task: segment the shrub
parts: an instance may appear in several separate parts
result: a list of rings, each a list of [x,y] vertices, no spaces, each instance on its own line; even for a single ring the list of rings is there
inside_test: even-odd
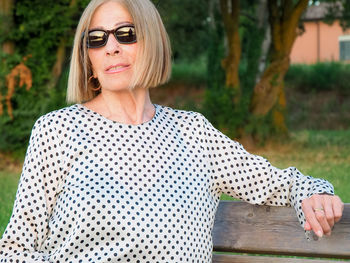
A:
[[[337,62],[331,62],[327,63],[319,63],[312,65],[306,65],[300,64],[292,65],[286,75],[285,81],[287,86],[298,90],[304,92],[334,91],[336,91],[344,95],[350,95],[350,65]]]
[[[172,71],[171,82],[177,83],[196,84],[206,84],[207,78],[206,66],[207,64],[205,55],[191,61],[185,60],[179,61],[175,61],[172,66]]]
[[[66,85],[58,84],[53,86],[49,85],[54,78],[53,67],[56,61],[56,56],[58,48],[63,42],[68,53],[71,49],[71,45],[78,18],[76,15],[81,13],[83,7],[87,4],[88,0],[79,0],[75,7],[70,8],[70,1],[62,0],[57,1],[55,5],[45,5],[41,0],[24,0],[20,1],[16,1],[14,8],[14,19],[15,23],[14,28],[7,33],[3,32],[0,44],[4,41],[13,41],[15,48],[14,54],[8,55],[0,52],[0,95],[1,103],[4,107],[4,111],[0,118],[0,151],[13,151],[22,150],[26,148],[31,129],[36,119],[41,115],[47,112],[65,105],[64,94]],[[13,68],[21,62],[23,62],[31,71],[32,87],[27,91],[25,88],[15,87],[15,91],[11,99],[11,103],[13,110],[13,119],[9,114],[6,107],[5,98],[8,91],[8,83],[4,81]],[[62,74],[61,79],[67,78],[65,74]],[[28,57],[27,61],[22,58]]]

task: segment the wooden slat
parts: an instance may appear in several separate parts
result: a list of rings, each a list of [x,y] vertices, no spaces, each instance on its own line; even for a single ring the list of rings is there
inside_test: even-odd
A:
[[[347,259],[350,258],[350,204],[345,204],[344,214],[341,221],[336,224],[330,237],[324,237],[317,241],[307,241],[303,230],[297,220],[295,212],[293,208],[283,207],[257,206],[251,205],[243,202],[221,201],[217,211],[213,233],[214,251],[238,252],[242,252],[262,254],[274,254],[317,257],[327,257]],[[318,239],[315,235],[313,239]]]
[[[283,258],[259,256],[236,255],[220,255],[214,254],[213,257],[213,263],[305,263],[347,263],[350,261],[344,261],[324,260],[305,259],[289,258]]]

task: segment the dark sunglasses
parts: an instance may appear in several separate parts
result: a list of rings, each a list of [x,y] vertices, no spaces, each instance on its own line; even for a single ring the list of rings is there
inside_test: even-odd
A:
[[[116,39],[120,44],[131,44],[137,42],[135,29],[133,25],[124,25],[112,30],[93,29],[88,32],[87,41],[87,47],[90,48],[97,48],[105,46],[107,43],[109,35],[110,34],[112,33]]]

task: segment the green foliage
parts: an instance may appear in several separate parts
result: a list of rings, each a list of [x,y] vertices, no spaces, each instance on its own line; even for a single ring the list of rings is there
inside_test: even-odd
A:
[[[221,65],[221,61],[225,55],[223,36],[223,27],[219,23],[217,26],[217,30],[214,30],[210,33],[211,39],[210,45],[208,51],[208,87],[205,94],[205,98],[202,111],[212,124],[230,137],[236,137],[240,135],[240,129],[246,120],[248,114],[249,100],[249,96],[243,93],[239,102],[235,102],[234,98],[238,95],[234,89],[225,86],[225,73]]]
[[[270,115],[262,118],[257,118],[251,115],[249,108],[250,102],[258,72],[259,60],[261,53],[261,45],[264,39],[265,32],[264,28],[259,29],[256,24],[258,22],[254,19],[257,3],[254,1],[245,1],[241,3],[242,14],[240,20],[241,56],[239,67],[240,87],[241,93],[236,95],[235,90],[225,87],[225,72],[220,64],[226,53],[225,48],[223,27],[220,22],[216,22],[216,30],[210,31],[210,45],[208,49],[208,88],[206,94],[203,112],[214,125],[231,137],[241,136],[248,133],[262,141],[270,134],[273,129]],[[239,101],[235,98],[240,95]]]
[[[331,24],[336,20],[339,20],[340,24],[342,27],[344,31],[350,27],[350,2],[347,0],[313,0],[309,3],[314,5],[317,4],[321,4],[319,3],[327,4],[327,13],[326,11],[324,22]]]
[[[80,15],[83,9],[89,1],[87,0],[80,0],[75,7],[70,7],[71,0],[62,0],[56,1],[54,5],[48,5],[39,0],[22,0],[16,1],[14,9],[14,21],[15,27],[11,30],[6,30],[2,36],[1,41],[12,41],[15,45],[15,53],[10,55],[4,54],[0,52],[1,65],[0,72],[0,79],[4,80],[7,74],[18,64],[22,61],[24,56],[31,55],[25,63],[31,71],[33,87],[28,91],[23,88],[15,87],[15,93],[11,100],[13,108],[13,119],[10,118],[5,107],[5,112],[0,118],[0,150],[4,151],[14,151],[26,148],[31,129],[36,119],[41,115],[52,110],[59,108],[65,105],[65,92],[67,80],[67,71],[60,77],[66,84],[60,84],[52,89],[48,89],[48,85],[52,78],[52,69],[55,62],[57,50],[61,42],[66,43],[67,54],[70,53],[72,43],[75,29]],[[0,93],[3,98],[2,103],[5,106],[4,96],[8,93],[6,82],[2,81],[0,84]],[[64,64],[68,64],[67,60]]]
[[[274,128],[272,121],[271,113],[270,113],[265,116],[259,116],[249,115],[248,121],[244,127],[244,131],[246,135],[247,134],[251,135],[257,145],[263,145],[268,138],[273,137],[273,136],[278,134],[278,133]]]
[[[229,88],[225,87],[225,74],[223,69],[221,66],[221,61],[224,56],[223,33],[223,29],[222,25],[218,24],[217,29],[210,32],[210,45],[208,51],[208,87],[206,91],[205,98],[202,111],[212,124],[230,136],[237,136],[236,130],[237,124],[242,120],[236,116],[237,108],[233,100],[235,96],[234,90]]]
[[[206,59],[208,59],[204,56],[200,57],[195,60],[189,61],[183,61],[185,60],[175,62],[173,63],[172,68],[171,82],[178,83],[186,83],[187,85],[200,84],[205,84],[207,80],[207,74],[206,70],[207,64]]]
[[[241,33],[242,51],[239,74],[241,83],[241,87],[243,88],[245,93],[248,93],[247,96],[250,96],[255,85],[256,77],[258,73],[259,59],[261,55],[261,46],[265,36],[265,28],[259,28],[256,24],[257,22],[250,18],[255,16],[255,8],[256,2],[249,3],[249,1],[244,1],[243,6],[245,5],[244,11],[247,16],[249,13],[249,17],[242,15],[240,20],[242,35]]]
[[[3,116],[0,117],[0,151],[15,151],[19,150],[22,151],[26,148],[32,127],[36,119],[48,112],[59,108],[65,106],[65,92],[68,75],[68,70],[66,69],[62,75],[56,89],[46,90],[34,87],[28,91],[23,87],[21,88],[17,87],[13,97],[12,97],[11,102],[13,109],[13,119],[11,119],[7,113],[7,108],[4,107],[5,112]]]
[[[300,91],[310,93],[308,92],[331,91],[336,91],[344,95],[350,95],[350,65],[337,62],[330,62],[328,63],[319,63],[312,65],[292,65],[286,75],[285,81],[287,86],[300,90]]]
[[[181,0],[160,0],[162,1],[154,0],[153,2],[155,3],[162,17],[171,41],[173,54],[175,61],[180,60],[196,59],[206,52],[208,45],[209,37],[208,33],[209,29],[208,10],[208,1],[198,0],[185,1]]]
[[[11,101],[14,109],[13,113],[14,119],[12,120],[8,115],[6,110],[5,115],[0,118],[0,150],[5,151],[12,150],[16,150],[26,148],[31,129],[34,121],[42,112],[40,109],[41,105],[31,98],[33,97],[40,98],[40,94],[36,94],[35,90],[26,91],[24,88],[19,88],[16,92]],[[42,99],[38,99],[39,102]]]
[[[16,49],[20,54],[25,55],[31,54],[32,56],[26,64],[32,70],[33,76],[33,87],[40,88],[46,90],[45,86],[50,79],[52,67],[56,60],[56,53],[61,39],[66,39],[68,44],[67,51],[70,51],[74,33],[74,29],[78,21],[72,17],[74,13],[79,13],[78,8],[69,8],[70,0],[64,0],[56,1],[54,5],[47,5],[39,0],[20,0],[16,5],[15,19],[16,23],[16,29],[10,38],[16,42]]]

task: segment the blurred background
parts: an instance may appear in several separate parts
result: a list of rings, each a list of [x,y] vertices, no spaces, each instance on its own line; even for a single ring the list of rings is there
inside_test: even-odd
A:
[[[228,136],[240,142],[251,152],[264,156],[274,165],[280,168],[295,166],[305,174],[327,179],[335,185],[336,193],[346,202],[350,202],[349,182],[350,160],[350,53],[350,1],[267,0],[153,0],[162,17],[171,40],[173,55],[173,68],[171,80],[166,85],[151,90],[152,102],[181,109],[201,112],[219,129]],[[90,0],[59,0],[53,1],[31,0],[0,0],[0,237],[10,217],[23,161],[32,126],[38,117],[50,111],[67,106],[65,98],[71,50],[76,26],[82,12]]]

